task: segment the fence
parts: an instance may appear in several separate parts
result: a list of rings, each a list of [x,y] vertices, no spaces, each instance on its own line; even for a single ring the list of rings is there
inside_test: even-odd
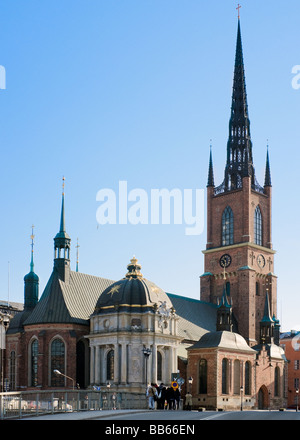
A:
[[[146,409],[147,406],[145,394],[141,393],[136,394],[123,392],[119,393],[111,391],[77,390],[68,390],[42,391],[37,391],[12,392],[0,393],[0,419],[19,418],[36,415],[51,414],[62,412],[97,410],[126,409]]]

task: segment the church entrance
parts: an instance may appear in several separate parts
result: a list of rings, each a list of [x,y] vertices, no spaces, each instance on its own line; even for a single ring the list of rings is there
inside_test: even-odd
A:
[[[260,410],[267,409],[268,407],[268,392],[266,387],[264,386],[263,386],[259,389],[258,396],[258,409]]]

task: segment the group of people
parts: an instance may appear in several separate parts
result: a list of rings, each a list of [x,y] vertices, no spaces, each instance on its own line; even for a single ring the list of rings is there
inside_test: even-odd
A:
[[[159,386],[157,384],[151,383],[147,389],[146,395],[148,398],[149,409],[154,411],[155,407],[155,402],[157,403],[156,408],[158,410],[162,410],[166,409],[173,410],[179,409],[181,394],[179,388],[174,388],[171,386],[166,387],[162,382]]]

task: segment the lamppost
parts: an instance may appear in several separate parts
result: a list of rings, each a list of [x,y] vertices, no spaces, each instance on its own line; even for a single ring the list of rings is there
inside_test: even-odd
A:
[[[188,380],[189,384],[189,393],[191,393],[191,387],[193,382],[193,378],[191,377],[190,376]]]
[[[243,386],[241,386],[240,389],[241,403],[241,405],[240,410],[243,411],[243,389],[244,391]]]
[[[3,393],[4,389],[4,351],[6,348],[6,331],[8,327],[11,317],[12,316],[7,313],[1,313],[0,311],[0,339],[1,359],[1,390]]]
[[[71,380],[73,385],[73,391],[75,388],[75,383],[74,379],[73,379],[70,377],[60,372],[60,371],[56,369],[52,371],[58,376],[63,376]]]
[[[143,353],[145,357],[145,366],[146,372],[145,376],[146,382],[146,389],[148,385],[148,377],[147,379],[148,373],[147,375],[148,371],[148,360],[151,353],[152,352],[150,348],[148,348],[144,347],[143,349]]]
[[[299,388],[296,388],[295,393],[296,391],[296,412],[298,412],[298,402]]]

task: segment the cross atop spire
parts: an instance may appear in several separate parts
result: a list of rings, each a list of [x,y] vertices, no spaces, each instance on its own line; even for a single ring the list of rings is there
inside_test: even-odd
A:
[[[240,11],[241,5],[238,4],[238,7],[236,8],[238,11],[238,19],[240,19]]]

